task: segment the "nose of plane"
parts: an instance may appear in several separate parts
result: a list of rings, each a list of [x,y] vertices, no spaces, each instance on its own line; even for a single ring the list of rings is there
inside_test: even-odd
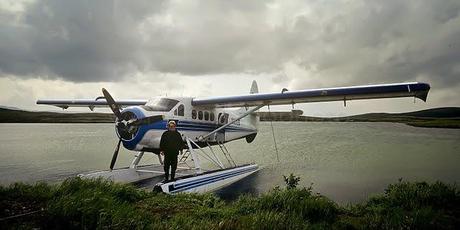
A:
[[[121,114],[121,119],[117,119],[115,125],[117,134],[121,140],[131,140],[135,138],[139,131],[139,125],[133,125],[132,122],[138,120],[138,117],[134,112],[130,111],[123,111]]]
[[[121,119],[117,119],[115,124],[116,132],[118,136],[122,141],[125,148],[131,150],[137,150],[136,148],[141,141],[144,136],[150,129],[163,121],[163,115],[145,116],[144,112],[140,108],[136,107],[130,107],[125,109],[121,113]]]

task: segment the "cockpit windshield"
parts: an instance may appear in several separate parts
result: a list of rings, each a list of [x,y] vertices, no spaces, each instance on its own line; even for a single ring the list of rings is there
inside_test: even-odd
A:
[[[156,98],[158,99],[154,99],[147,102],[146,105],[142,106],[141,107],[148,111],[162,111],[166,112],[171,110],[179,101],[177,100],[166,98]]]

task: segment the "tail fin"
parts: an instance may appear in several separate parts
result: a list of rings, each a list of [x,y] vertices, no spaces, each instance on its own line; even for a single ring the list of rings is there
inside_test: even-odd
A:
[[[250,94],[254,94],[259,93],[257,82],[254,80],[253,80],[250,91]]]
[[[247,119],[245,120],[253,127],[257,130],[258,126],[259,120],[259,116],[254,113],[245,118]],[[257,82],[254,80],[253,80],[250,91],[250,94],[255,94],[259,93]],[[257,134],[257,131],[247,136],[246,137],[246,141],[249,143],[251,143],[255,138]]]
[[[259,121],[259,116],[256,114],[258,113],[253,113],[241,119],[241,123],[245,123],[247,125],[251,126],[256,129],[257,129]],[[252,83],[249,94],[255,94],[259,93],[257,82],[254,80]],[[247,112],[248,110],[252,108],[253,107],[242,107],[237,110],[237,111],[242,114]],[[255,138],[255,134],[254,137],[247,139],[247,141],[251,141]]]
[[[252,84],[250,90],[249,94],[250,93],[251,94],[255,94],[259,93],[257,82],[254,80],[253,79]],[[250,107],[243,107],[239,108],[239,111],[243,113],[247,111]]]

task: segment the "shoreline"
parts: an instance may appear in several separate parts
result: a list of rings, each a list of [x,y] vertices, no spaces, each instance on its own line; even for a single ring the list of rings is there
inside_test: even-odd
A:
[[[460,108],[456,107],[446,107],[412,112],[395,114],[385,113],[373,113],[342,117],[317,117],[303,116],[303,111],[299,110],[295,110],[283,112],[258,112],[261,122],[277,121],[294,122],[382,122],[403,123],[410,126],[428,128],[439,128],[460,129]],[[35,112],[9,109],[5,108],[0,108],[0,123],[61,123],[65,124],[76,123],[113,123],[115,119],[114,115],[110,113],[67,113],[45,112]]]
[[[453,129],[460,129],[460,120],[454,120],[450,125],[448,120],[445,125],[443,120],[435,120],[437,119],[431,121],[429,120],[425,122],[415,121],[388,121],[384,120],[380,121],[379,120],[365,121],[337,121],[333,120],[327,121],[310,121],[288,120],[274,120],[271,122],[293,122],[306,123],[310,122],[319,123],[379,123],[398,123],[403,124],[414,127],[421,128],[430,128]],[[1,122],[0,120],[0,124],[111,124],[115,122],[109,121],[64,121],[42,122],[35,122],[31,121],[23,122]],[[270,122],[269,120],[265,120],[260,122],[266,123]]]

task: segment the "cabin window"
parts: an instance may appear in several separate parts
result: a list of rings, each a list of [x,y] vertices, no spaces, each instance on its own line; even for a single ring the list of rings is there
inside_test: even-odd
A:
[[[201,120],[203,119],[203,112],[202,111],[198,111],[198,119]]]
[[[197,118],[197,114],[196,110],[192,110],[192,119],[196,119]]]
[[[184,105],[182,104],[180,105],[179,105],[177,113],[178,116],[184,116]]]
[[[178,109],[174,110],[174,115],[177,115],[178,114],[178,110],[176,110]]]
[[[158,99],[151,100],[146,103],[146,105],[139,106],[148,111],[163,111],[168,112],[166,111],[171,111],[173,107],[174,107],[180,102],[177,100],[166,98],[156,98]]]
[[[212,112],[210,112],[210,121],[214,121],[215,119],[215,114]]]
[[[204,113],[204,120],[208,121],[209,119],[209,113],[210,112],[206,111]]]

